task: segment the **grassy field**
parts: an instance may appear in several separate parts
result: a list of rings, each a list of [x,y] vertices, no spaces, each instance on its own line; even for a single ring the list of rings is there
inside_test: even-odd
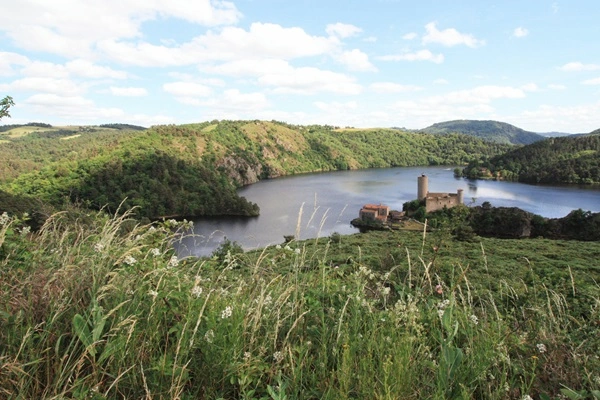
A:
[[[39,233],[32,234],[18,221],[5,214],[0,220],[0,398],[104,399],[109,398],[186,399],[515,399],[600,398],[600,242],[477,239],[471,242],[456,242],[448,232],[380,232],[297,241],[243,254],[234,246],[220,248],[211,259],[178,259],[170,245],[187,226],[172,220],[152,225],[138,225],[124,217],[62,213],[53,216]]]

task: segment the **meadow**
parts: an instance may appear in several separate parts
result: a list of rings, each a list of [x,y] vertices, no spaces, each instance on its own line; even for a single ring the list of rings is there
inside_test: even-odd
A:
[[[38,232],[33,233],[18,219],[3,213],[0,222],[0,398],[89,399],[137,398],[165,399],[600,399],[600,243],[541,239],[503,240],[476,237],[469,241],[459,241],[446,229],[429,232],[379,232],[296,241],[244,253],[233,243],[227,243],[210,258],[178,259],[171,244],[189,229],[189,223],[170,220],[144,225],[130,219],[131,213],[112,216],[73,210],[52,215]]]

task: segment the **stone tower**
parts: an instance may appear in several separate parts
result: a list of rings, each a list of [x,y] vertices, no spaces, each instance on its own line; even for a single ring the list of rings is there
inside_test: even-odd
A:
[[[417,199],[419,200],[423,200],[427,197],[428,189],[428,179],[426,175],[422,173],[422,175],[418,177],[418,188]]]
[[[459,189],[457,190],[458,204],[464,204],[464,193],[463,189]]]

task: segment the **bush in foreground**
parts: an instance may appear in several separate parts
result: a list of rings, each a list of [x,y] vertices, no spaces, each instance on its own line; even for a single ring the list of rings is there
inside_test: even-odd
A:
[[[131,225],[127,215],[111,218],[99,214],[85,225],[57,213],[34,235],[18,227],[19,222],[5,215],[0,226],[0,398],[137,398],[226,399],[455,398],[542,398],[599,396],[599,287],[578,288],[573,277],[567,291],[545,285],[534,271],[519,284],[498,283],[493,291],[489,282],[471,280],[473,266],[441,257],[455,242],[440,246],[439,237],[402,233],[399,252],[378,258],[346,240],[331,247],[325,240],[290,243],[250,253],[227,253],[213,259],[178,259],[169,245],[185,227],[174,221],[153,225]],[[504,268],[490,264],[482,245],[476,262],[488,272]]]

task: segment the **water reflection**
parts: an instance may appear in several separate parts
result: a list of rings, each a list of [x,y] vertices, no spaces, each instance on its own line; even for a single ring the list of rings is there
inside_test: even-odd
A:
[[[261,216],[254,218],[208,218],[195,220],[194,237],[186,238],[178,248],[181,255],[191,254],[199,256],[210,255],[226,238],[237,242],[247,249],[283,243],[284,235],[294,235],[299,239],[326,237],[334,232],[349,234],[358,232],[349,222],[358,215],[359,210],[365,203],[382,203],[399,210],[404,202],[415,199],[417,187],[416,178],[423,173],[429,176],[429,191],[455,193],[458,188],[465,190],[465,202],[470,205],[479,205],[488,200],[493,206],[517,207],[546,217],[555,218],[564,216],[574,209],[580,208],[596,212],[600,212],[600,188],[537,186],[508,182],[484,181],[471,181],[454,177],[452,167],[417,167],[362,170],[300,175],[263,181],[242,189],[238,192],[261,207]]]

